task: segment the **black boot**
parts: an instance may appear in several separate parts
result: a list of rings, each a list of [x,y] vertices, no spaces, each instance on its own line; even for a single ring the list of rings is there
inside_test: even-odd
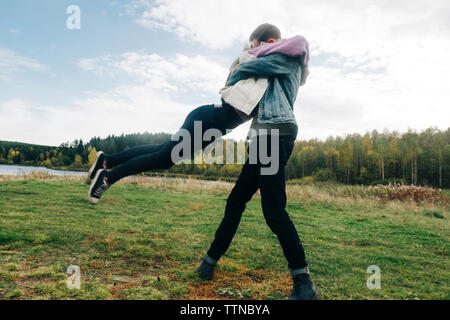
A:
[[[198,269],[198,273],[199,277],[205,280],[211,280],[213,276],[215,268],[217,264],[218,260],[215,259],[211,257],[206,254],[201,264]]]
[[[293,279],[294,285],[291,296],[287,299],[292,300],[317,300],[316,290],[312,281],[308,273],[301,273],[303,274],[296,275]]]

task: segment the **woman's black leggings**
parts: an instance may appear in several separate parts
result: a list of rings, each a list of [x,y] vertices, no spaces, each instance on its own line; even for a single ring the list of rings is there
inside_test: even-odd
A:
[[[172,157],[172,150],[183,138],[180,137],[174,141],[170,139],[164,143],[160,144],[138,146],[115,154],[106,156],[106,163],[108,168],[114,168],[107,173],[108,183],[111,184],[116,182],[124,177],[154,169],[167,169],[174,165]],[[194,129],[196,120],[201,122],[201,138],[208,129],[218,129],[223,136],[227,133],[227,129],[232,130],[244,122],[234,108],[224,102],[222,106],[208,105],[200,106],[189,113],[184,122],[180,130],[183,129],[190,134],[191,144],[191,150],[190,154],[183,154],[181,158],[185,159],[190,158],[194,153],[205,147],[215,141],[204,141],[201,139],[201,143],[194,143]]]

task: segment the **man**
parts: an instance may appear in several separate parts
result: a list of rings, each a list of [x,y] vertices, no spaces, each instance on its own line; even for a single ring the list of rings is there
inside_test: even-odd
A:
[[[268,78],[268,87],[257,107],[252,113],[253,119],[251,130],[252,135],[249,150],[255,145],[260,147],[265,143],[270,154],[278,153],[279,164],[275,173],[266,174],[269,165],[261,156],[261,152],[258,152],[256,163],[251,163],[250,158],[246,162],[238,179],[227,200],[224,217],[216,233],[213,241],[198,270],[199,276],[204,279],[211,279],[218,261],[228,248],[236,232],[247,203],[258,189],[260,189],[263,214],[269,227],[276,235],[280,243],[294,282],[291,298],[304,300],[317,299],[315,288],[310,278],[304,251],[295,227],[286,210],[286,201],[285,166],[292,152],[298,129],[293,112],[293,107],[300,85],[304,82],[308,59],[308,50],[302,58],[294,57],[278,53],[272,54],[240,64],[227,81],[227,86],[232,86],[241,80],[252,77],[261,78]],[[281,41],[281,34],[278,28],[270,24],[262,24],[250,35],[251,46],[256,49],[262,42],[271,43]]]

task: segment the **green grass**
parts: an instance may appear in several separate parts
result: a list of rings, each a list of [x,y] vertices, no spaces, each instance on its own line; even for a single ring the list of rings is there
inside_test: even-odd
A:
[[[0,299],[284,299],[290,292],[292,284],[284,257],[275,235],[271,233],[262,216],[259,194],[249,203],[233,243],[219,264],[213,281],[201,281],[196,274],[196,270],[213,237],[222,217],[227,196],[232,184],[214,184],[198,181],[159,181],[138,180],[119,183],[109,190],[96,207],[87,202],[87,187],[81,179],[47,178],[0,180]],[[449,208],[444,205],[426,203],[418,205],[410,202],[383,202],[373,199],[343,197],[335,194],[337,186],[296,186],[288,185],[288,211],[298,230],[305,248],[313,280],[322,299],[449,299],[449,216]],[[81,290],[71,290],[66,287],[66,270],[69,265],[81,266]],[[372,264],[381,268],[381,290],[370,290],[366,288],[367,269]]]

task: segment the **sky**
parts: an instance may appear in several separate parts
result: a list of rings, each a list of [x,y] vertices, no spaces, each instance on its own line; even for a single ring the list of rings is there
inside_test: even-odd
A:
[[[105,137],[111,134],[154,132],[173,133],[180,127],[187,114],[197,106],[220,103],[219,90],[224,86],[230,64],[239,54],[252,31],[261,23],[269,22],[279,27],[284,39],[301,33],[310,43],[310,75],[305,85],[300,88],[294,108],[299,128],[297,139],[324,139],[331,136],[387,130],[405,132],[410,128],[419,131],[432,126],[447,130],[450,117],[450,4],[448,0],[363,0],[359,1],[329,0],[121,0],[72,1],[58,0],[0,0],[0,140],[16,141],[55,146],[80,138],[86,142],[93,136]],[[247,122],[226,137],[238,140],[244,139],[249,126]],[[73,11],[67,11],[72,4],[80,9],[79,29],[74,27]]]

